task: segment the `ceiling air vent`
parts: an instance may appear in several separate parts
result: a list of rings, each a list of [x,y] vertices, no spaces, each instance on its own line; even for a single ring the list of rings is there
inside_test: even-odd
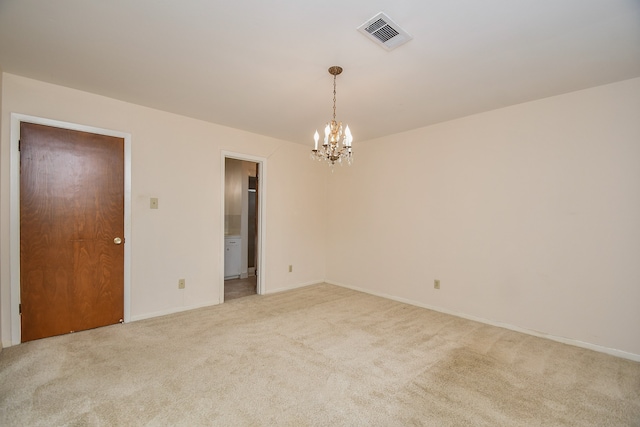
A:
[[[413,38],[385,14],[381,12],[372,18],[363,23],[357,30],[387,50],[391,50],[407,42]]]

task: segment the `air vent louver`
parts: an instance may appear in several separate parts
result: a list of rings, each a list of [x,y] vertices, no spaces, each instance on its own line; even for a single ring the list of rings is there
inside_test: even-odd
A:
[[[402,29],[385,14],[381,12],[361,25],[357,30],[381,46],[388,50],[391,50],[411,40],[412,38],[407,32]]]

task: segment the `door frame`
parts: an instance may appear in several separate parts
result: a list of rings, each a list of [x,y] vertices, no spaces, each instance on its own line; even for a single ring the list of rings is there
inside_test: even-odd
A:
[[[10,232],[10,248],[11,318],[11,345],[18,345],[21,341],[21,326],[19,310],[20,298],[20,190],[20,162],[18,146],[20,137],[20,123],[25,122],[122,138],[124,139],[124,279],[124,323],[130,322],[131,265],[131,134],[107,129],[16,113],[11,113],[10,146],[10,212],[9,216]]]
[[[221,153],[221,209],[219,229],[220,240],[219,243],[220,253],[219,292],[219,302],[224,303],[224,283],[225,229],[225,159],[229,158],[239,160],[251,162],[258,164],[258,203],[257,207],[258,229],[256,232],[258,237],[258,244],[256,248],[258,252],[256,268],[258,272],[256,292],[259,296],[266,292],[265,285],[265,276],[266,256],[265,252],[266,242],[266,191],[267,159],[262,157],[222,150]]]

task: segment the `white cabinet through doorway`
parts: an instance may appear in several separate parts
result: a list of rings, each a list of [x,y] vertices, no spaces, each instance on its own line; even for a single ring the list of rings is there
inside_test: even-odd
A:
[[[238,236],[227,236],[225,239],[225,248],[224,271],[224,277],[225,279],[239,278],[241,273],[241,238]]]

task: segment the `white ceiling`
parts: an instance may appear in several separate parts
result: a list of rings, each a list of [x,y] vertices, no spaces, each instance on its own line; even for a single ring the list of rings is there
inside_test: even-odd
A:
[[[349,124],[357,142],[505,106],[640,76],[640,1],[629,0],[154,0],[0,0],[0,67],[4,71],[311,146],[313,132],[331,118],[333,90],[329,66],[340,65],[345,70],[337,79],[337,118]],[[389,53],[359,33],[356,28],[382,10],[415,38]]]

